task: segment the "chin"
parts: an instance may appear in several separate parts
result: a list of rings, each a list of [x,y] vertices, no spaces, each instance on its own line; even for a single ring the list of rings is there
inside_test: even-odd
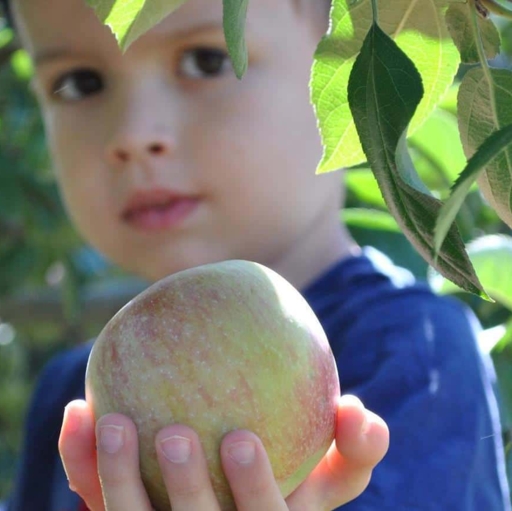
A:
[[[175,250],[179,247],[170,243],[158,250],[152,250],[149,246],[147,251],[135,250],[130,250],[127,248],[125,253],[118,253],[117,256],[112,258],[121,267],[141,278],[151,282],[155,282],[167,276],[178,272],[190,268],[231,259],[241,259],[226,251],[217,251],[209,250],[203,245],[200,249],[196,246],[194,250]],[[130,256],[126,257],[127,252]]]
[[[152,282],[155,282],[162,279],[167,276],[193,267],[200,266],[201,264],[205,264],[209,261],[197,260],[191,258],[186,261],[179,261],[173,260],[171,265],[168,260],[160,265],[149,265],[145,268],[141,268],[140,261],[136,262],[132,267],[132,271],[141,277]]]

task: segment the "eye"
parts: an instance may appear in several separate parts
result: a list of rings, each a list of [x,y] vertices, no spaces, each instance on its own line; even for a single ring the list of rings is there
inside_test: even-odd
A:
[[[52,88],[52,94],[59,96],[59,98],[68,101],[77,101],[88,95],[95,94],[103,88],[103,81],[99,75],[95,71],[84,69],[80,69],[65,74],[56,81]]]
[[[190,79],[211,78],[216,78],[221,76],[232,70],[230,59],[226,51],[220,49],[205,47],[198,47],[184,52],[179,60],[178,73],[182,77]]]

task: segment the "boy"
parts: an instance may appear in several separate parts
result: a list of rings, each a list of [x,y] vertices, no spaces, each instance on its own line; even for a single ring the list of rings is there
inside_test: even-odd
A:
[[[314,170],[322,151],[307,86],[313,52],[327,25],[327,7],[316,0],[251,0],[247,23],[249,70],[241,82],[234,77],[224,46],[221,0],[190,0],[133,44],[123,57],[113,37],[82,0],[11,0],[21,40],[36,64],[34,88],[40,102],[57,177],[70,216],[86,239],[119,265],[151,280],[200,264],[235,258],[259,261],[280,273],[304,293],[324,326],[337,360],[343,392],[354,394],[386,420],[393,438],[388,454],[369,476],[387,449],[387,426],[353,397],[340,400],[336,444],[307,480],[285,502],[278,493],[261,444],[251,432],[235,431],[226,436],[221,447],[224,468],[240,511],[311,510],[333,509],[353,500],[342,509],[358,511],[456,511],[509,510],[496,402],[491,391],[491,365],[477,352],[475,319],[456,301],[439,298],[372,249],[359,249],[339,222],[338,211],[343,199],[339,175],[315,176]],[[58,458],[57,443],[70,484],[91,510],[145,511],[151,509],[137,467],[136,433],[130,420],[117,414],[99,418],[96,431],[90,409],[83,400],[83,381],[90,343],[52,361],[42,376],[27,419],[27,434],[17,485],[8,511],[79,509],[78,499],[67,488],[63,467]],[[219,510],[212,492],[198,438],[190,428],[175,424],[164,429],[155,441],[173,510]]]

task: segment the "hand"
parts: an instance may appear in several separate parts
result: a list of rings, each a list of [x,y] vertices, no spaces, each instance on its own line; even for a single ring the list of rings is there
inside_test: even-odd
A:
[[[305,511],[332,510],[356,498],[368,485],[373,469],[386,453],[389,441],[389,431],[383,420],[365,409],[359,400],[351,395],[339,399],[336,439],[327,453],[310,475],[287,499],[283,499],[276,483],[264,448],[257,436],[248,431],[239,430],[228,433],[223,439],[220,452],[224,471],[233,493],[239,511],[258,511],[262,509],[270,511]],[[59,442],[59,449],[71,488],[81,496],[91,511],[148,511],[152,509],[139,473],[136,427],[131,420],[121,414],[108,414],[99,419],[95,428],[92,410],[84,400],[76,400],[67,405]],[[179,463],[167,461],[161,450],[157,449],[160,465],[173,511],[200,509],[204,511],[221,511],[211,486],[205,459],[200,442],[193,430],[183,425],[172,425],[160,431],[155,440],[158,447],[161,439],[176,435],[190,439],[191,452],[188,461]],[[96,433],[102,428],[109,433],[120,429],[124,428],[124,443],[116,453],[111,446],[105,450],[99,441],[96,451]],[[241,441],[252,443],[255,447],[253,462],[238,464],[230,454],[230,446]]]

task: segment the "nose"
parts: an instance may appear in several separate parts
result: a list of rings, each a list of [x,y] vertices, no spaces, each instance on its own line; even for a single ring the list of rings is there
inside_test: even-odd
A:
[[[151,142],[141,143],[126,140],[113,146],[111,150],[111,156],[116,163],[127,163],[134,159],[140,158],[144,158],[163,155],[171,153],[170,148],[170,142],[155,138],[155,140]]]
[[[113,139],[107,148],[107,157],[110,162],[117,166],[135,162],[143,163],[157,157],[161,157],[172,156],[175,150],[175,143],[172,136],[156,128],[145,128],[140,127],[136,130],[134,129],[130,130],[126,128]]]
[[[158,80],[151,78],[154,74],[148,72],[145,80],[138,79],[136,83],[126,79],[126,85],[119,91],[115,101],[108,105],[112,110],[106,115],[110,130],[109,137],[105,143],[107,161],[115,167],[120,167],[135,163],[144,165],[149,163],[156,158],[172,157],[176,151],[176,130],[179,125],[175,98],[171,98],[169,89]]]

